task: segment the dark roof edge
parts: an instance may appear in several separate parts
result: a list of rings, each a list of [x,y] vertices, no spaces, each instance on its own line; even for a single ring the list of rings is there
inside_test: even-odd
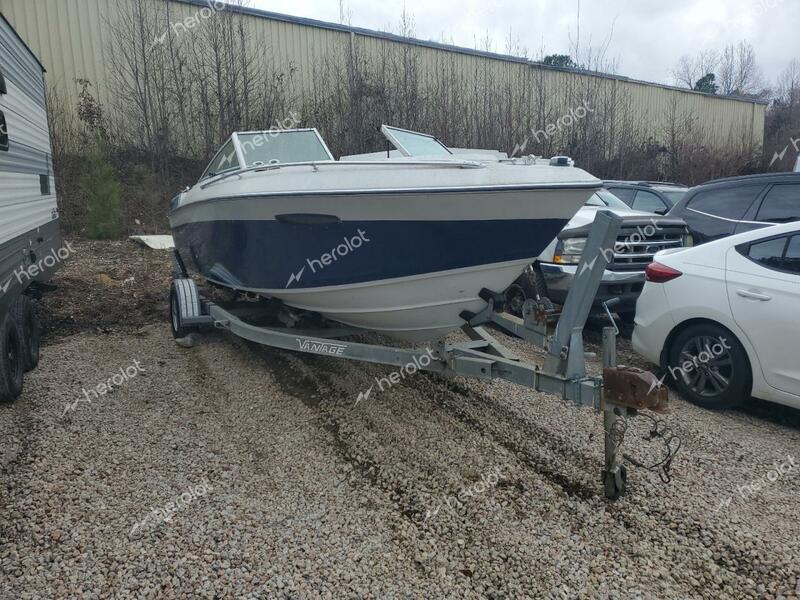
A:
[[[43,73],[46,73],[46,69],[37,56],[19,34],[14,27],[6,18],[2,12],[0,12],[0,18],[7,24],[9,28],[29,53],[36,61],[39,65]]]
[[[700,184],[695,187],[702,187],[731,182],[743,182],[761,179],[765,179],[796,178],[800,178],[800,173],[791,171],[786,172],[774,172],[758,173],[720,178],[714,179]]]
[[[738,96],[723,96],[709,93],[617,75],[577,68],[569,68],[552,66],[521,57],[484,51],[437,42],[405,37],[391,33],[283,14],[242,6],[228,4],[218,0],[173,0],[177,2],[208,8],[225,4],[225,9],[242,14],[294,24],[331,30],[354,34],[451,52],[528,65],[536,68],[580,74],[672,90],[722,100],[730,100],[762,105],[769,105],[768,101]]]

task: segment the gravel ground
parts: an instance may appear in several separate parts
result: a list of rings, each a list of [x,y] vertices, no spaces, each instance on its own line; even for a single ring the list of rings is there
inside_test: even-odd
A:
[[[789,461],[799,456],[798,413],[759,403],[745,410],[711,414],[675,398],[667,423],[684,441],[667,485],[654,473],[631,468],[628,496],[613,504],[604,499],[599,481],[603,433],[599,417],[591,411],[569,407],[559,399],[512,386],[416,374],[356,405],[357,396],[391,368],[259,348],[222,333],[204,334],[194,348],[177,347],[163,322],[132,329],[66,334],[49,339],[39,369],[28,375],[24,397],[0,412],[0,596],[7,598],[774,598],[800,595],[800,470]],[[626,450],[654,461],[662,447],[644,440],[648,423],[638,418],[630,422]],[[504,343],[529,361],[541,362],[541,356],[522,343],[498,334]],[[626,342],[621,342],[621,359],[633,362]],[[102,382],[110,383],[110,392],[93,394]]]

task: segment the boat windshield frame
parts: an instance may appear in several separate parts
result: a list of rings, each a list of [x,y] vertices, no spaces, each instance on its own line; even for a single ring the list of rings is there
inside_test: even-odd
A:
[[[393,133],[395,131],[413,135],[422,138],[426,138],[433,141],[446,151],[447,155],[451,156],[455,156],[453,152],[440,140],[434,135],[382,124],[381,128],[381,132],[392,145],[404,156],[410,158],[429,158],[438,157],[441,155],[421,155],[412,153]]]
[[[233,140],[233,136],[231,136],[222,144],[207,165],[199,179],[198,182],[224,174],[241,170],[241,155],[237,148],[236,144]],[[210,170],[212,166],[223,151],[227,147],[229,143],[232,144],[236,155],[236,159],[240,163],[236,166],[231,166],[230,168],[224,169],[218,172],[211,172]]]
[[[239,172],[252,168],[258,165],[248,165],[242,147],[243,143],[239,136],[252,135],[261,135],[267,137],[274,137],[278,135],[286,133],[307,132],[313,132],[328,157],[327,159],[320,161],[313,161],[318,162],[336,161],[335,160],[328,146],[316,128],[298,128],[296,129],[279,129],[247,131],[234,132],[223,144],[211,160],[198,181],[203,181],[220,175]],[[231,142],[235,151],[238,163],[238,167],[233,167],[217,173],[209,173],[210,168],[224,148],[230,143]],[[287,165],[295,163],[265,163],[264,166],[269,166],[269,164],[280,164]]]

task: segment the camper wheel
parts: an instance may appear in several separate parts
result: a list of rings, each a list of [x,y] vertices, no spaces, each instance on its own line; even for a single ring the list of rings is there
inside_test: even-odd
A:
[[[36,368],[39,362],[41,335],[41,324],[37,313],[35,304],[30,297],[23,295],[16,300],[11,310],[11,314],[16,322],[21,335],[20,340],[22,350],[21,354],[24,371],[28,372]]]
[[[22,393],[23,379],[23,362],[20,330],[14,318],[10,314],[3,317],[0,326],[0,402],[9,402],[14,400]]]

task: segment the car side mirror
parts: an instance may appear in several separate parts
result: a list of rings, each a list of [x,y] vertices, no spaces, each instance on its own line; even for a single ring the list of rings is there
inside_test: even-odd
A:
[[[654,211],[654,213],[662,216],[667,214],[668,210],[669,209],[663,208],[662,209],[658,209]]]

